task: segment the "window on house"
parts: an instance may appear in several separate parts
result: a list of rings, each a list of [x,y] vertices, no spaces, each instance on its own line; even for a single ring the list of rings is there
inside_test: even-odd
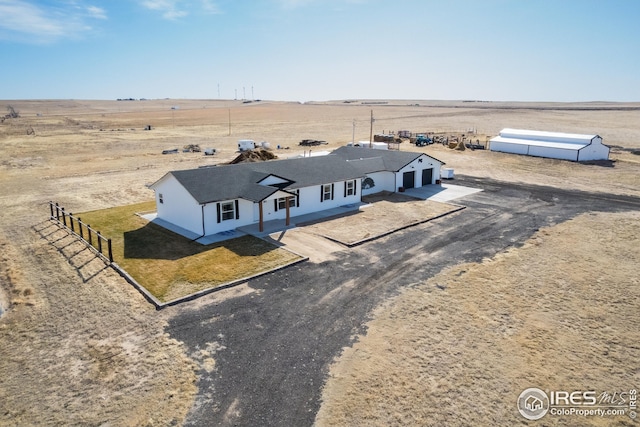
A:
[[[286,209],[286,198],[279,198],[277,201],[277,210],[282,210]],[[289,205],[292,206],[292,204]]]
[[[275,204],[275,210],[277,211],[286,209],[286,197],[282,197],[284,198],[280,198],[276,199]],[[295,195],[293,195],[287,198],[289,198],[289,208],[297,207],[298,205],[298,200],[299,190],[295,190]]]
[[[235,204],[236,203],[232,202],[221,203],[221,212],[222,220],[231,220],[235,219],[236,215],[235,214]]]
[[[356,194],[356,182],[357,181],[354,180],[350,181],[346,181],[345,186],[345,197],[348,196],[352,196]]]
[[[159,193],[159,203],[162,204],[163,204],[163,194],[161,193]]]
[[[322,201],[330,200],[333,199],[333,185],[331,184],[326,184],[322,186]]]

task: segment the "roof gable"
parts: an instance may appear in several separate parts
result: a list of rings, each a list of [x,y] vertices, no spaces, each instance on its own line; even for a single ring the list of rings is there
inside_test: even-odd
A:
[[[259,183],[258,184],[266,186],[275,186],[277,187],[286,186],[292,183],[291,181],[281,177],[271,174],[257,182]]]

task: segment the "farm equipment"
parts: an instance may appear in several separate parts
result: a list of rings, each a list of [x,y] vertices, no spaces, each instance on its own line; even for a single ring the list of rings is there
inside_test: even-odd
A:
[[[480,150],[484,150],[485,149],[485,145],[481,144],[479,140],[477,138],[475,143],[472,142],[474,141],[469,140],[469,143],[466,143],[465,146],[470,149],[472,150],[476,150],[476,149]]]
[[[326,141],[320,140],[304,139],[298,144],[301,146],[311,146],[326,145],[327,143]]]
[[[183,152],[201,152],[201,149],[199,145],[197,144],[188,144],[183,147]]]
[[[416,136],[415,145],[420,147],[432,144],[433,140],[430,138],[422,134],[420,134]]]

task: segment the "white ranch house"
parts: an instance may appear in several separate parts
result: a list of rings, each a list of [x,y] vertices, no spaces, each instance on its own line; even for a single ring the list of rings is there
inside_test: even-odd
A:
[[[400,187],[411,188],[434,184],[440,176],[441,161],[422,153],[389,151],[350,147],[342,147],[325,156],[311,157],[217,166],[169,172],[149,187],[155,191],[157,218],[202,237],[236,229],[245,225],[258,224],[261,232],[265,221],[284,219],[289,226],[290,216],[297,216],[361,202],[362,195],[385,191],[396,192]]]
[[[506,128],[501,130],[498,136],[491,139],[489,149],[493,151],[575,161],[609,160],[609,147],[603,144],[601,136],[553,132],[523,130]]]

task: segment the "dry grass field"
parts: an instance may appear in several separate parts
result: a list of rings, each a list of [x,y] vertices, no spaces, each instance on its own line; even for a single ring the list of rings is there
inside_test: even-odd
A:
[[[586,190],[640,196],[640,156],[630,153],[640,148],[640,104],[537,104],[395,101],[385,105],[333,102],[311,104],[197,100],[103,101],[1,101],[19,111],[21,117],[0,123],[0,311],[0,425],[160,425],[181,424],[193,403],[197,368],[210,371],[215,364],[212,349],[189,354],[184,346],[163,333],[169,314],[155,310],[114,272],[97,266],[74,241],[57,250],[44,237],[49,199],[76,213],[144,202],[153,196],[146,186],[171,170],[191,168],[233,159],[238,138],[269,141],[277,156],[284,157],[309,151],[296,144],[303,139],[327,140],[329,150],[351,141],[355,123],[355,140],[368,140],[371,109],[375,115],[374,133],[399,129],[467,133],[473,130],[481,141],[506,127],[599,134],[612,147],[611,166],[597,166],[479,151],[453,151],[441,146],[418,148],[404,144],[400,149],[423,151],[447,163],[458,174]],[[565,384],[616,388],[638,383],[638,332],[627,325],[637,324],[640,305],[637,297],[638,215],[588,215],[540,232],[523,248],[507,252],[481,264],[456,267],[405,292],[373,313],[368,335],[336,361],[327,384],[318,425],[401,425],[418,419],[430,424],[475,423],[466,403],[477,405],[491,425],[503,419],[520,422],[514,413],[513,392],[523,386]],[[195,153],[161,154],[162,149],[181,148],[188,143],[218,149],[215,157]],[[563,359],[559,371],[548,369],[547,357]],[[557,262],[571,258],[571,271]]]
[[[521,248],[503,253],[480,264],[459,265],[409,289],[377,309],[368,325],[367,333],[352,348],[346,348],[333,367],[323,395],[323,405],[317,417],[317,426],[404,426],[529,425],[518,412],[515,402],[520,392],[530,387],[554,390],[628,391],[640,382],[638,368],[640,333],[637,328],[640,313],[637,268],[640,259],[640,212],[629,214],[586,214],[568,222],[541,230]],[[608,418],[546,415],[543,425],[609,426],[635,425],[628,416]]]

